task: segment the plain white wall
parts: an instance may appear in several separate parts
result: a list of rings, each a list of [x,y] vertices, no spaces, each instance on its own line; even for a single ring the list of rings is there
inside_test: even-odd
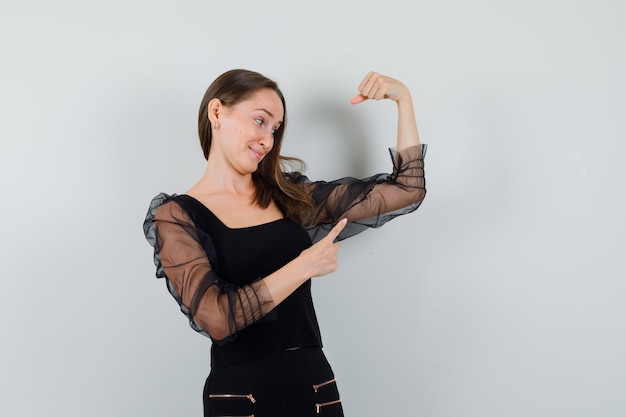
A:
[[[371,69],[397,77],[411,87],[423,142],[428,142],[427,171],[428,197],[418,212],[343,243],[338,273],[314,281],[314,293],[326,348],[337,375],[347,416],[626,416],[626,303],[624,163],[626,148],[626,7],[622,1],[400,1],[229,1],[37,1],[2,4],[0,16],[0,114],[1,256],[4,283],[0,293],[0,416],[201,416],[201,389],[209,368],[209,340],[192,332],[162,282],[155,279],[150,250],[140,228],[150,199],[159,192],[183,192],[203,173],[204,163],[196,136],[196,110],[205,88],[219,73],[234,67],[252,68],[278,80],[286,95],[290,117],[284,152],[307,159],[310,177],[328,179],[346,175],[365,175],[390,169],[386,149],[394,143],[395,111],[392,102],[348,104],[362,76]]]

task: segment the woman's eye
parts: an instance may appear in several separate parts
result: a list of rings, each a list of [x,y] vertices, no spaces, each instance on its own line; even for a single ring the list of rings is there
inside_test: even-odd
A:
[[[264,128],[266,127],[265,120],[262,118],[255,118],[254,120],[257,125]],[[273,137],[274,135],[278,129],[271,129],[271,133]]]

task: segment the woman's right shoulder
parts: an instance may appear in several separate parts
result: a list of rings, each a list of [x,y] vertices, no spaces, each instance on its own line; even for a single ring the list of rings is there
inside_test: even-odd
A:
[[[150,202],[150,207],[158,207],[168,202],[173,201],[178,201],[181,195],[177,194],[170,194],[162,192],[154,196]]]
[[[172,199],[172,197],[176,196],[176,194],[171,194],[171,195],[164,192],[162,192],[153,197],[150,203],[150,208],[155,208],[159,206]]]
[[[180,213],[185,211],[183,200],[184,195],[172,194],[162,192],[153,197],[150,202],[146,218],[147,220],[154,219],[158,216],[158,213],[162,213],[166,211],[173,215],[176,212]]]
[[[160,207],[170,202],[177,200],[178,194],[170,194],[162,192],[152,198],[149,205],[148,213],[154,213]]]

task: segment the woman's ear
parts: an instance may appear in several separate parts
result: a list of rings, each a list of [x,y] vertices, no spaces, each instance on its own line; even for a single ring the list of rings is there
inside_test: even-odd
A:
[[[214,125],[219,122],[223,108],[222,102],[218,98],[214,98],[210,100],[207,106],[207,115],[211,124]]]

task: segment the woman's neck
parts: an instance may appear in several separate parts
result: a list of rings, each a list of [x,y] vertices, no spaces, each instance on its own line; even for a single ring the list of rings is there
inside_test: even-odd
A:
[[[251,174],[243,174],[238,172],[231,166],[220,162],[216,159],[209,158],[204,174],[198,182],[191,188],[189,192],[197,195],[218,194],[227,194],[246,198],[250,198],[255,194],[255,189]]]

